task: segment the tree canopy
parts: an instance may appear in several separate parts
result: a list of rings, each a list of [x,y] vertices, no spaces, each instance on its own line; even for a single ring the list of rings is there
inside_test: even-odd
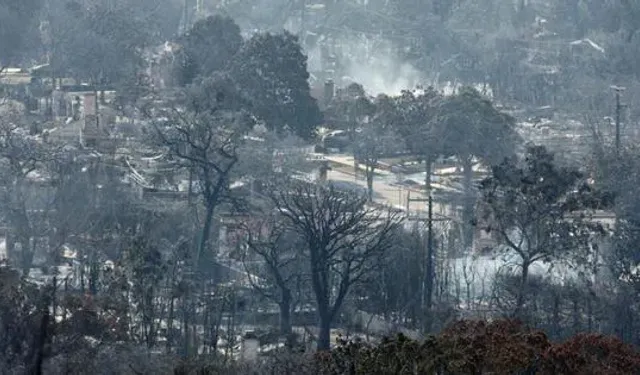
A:
[[[55,19],[52,28],[52,60],[56,71],[60,73],[68,73],[73,76],[95,84],[113,83],[121,81],[126,77],[134,77],[142,63],[142,57],[138,51],[144,38],[142,34],[144,26],[136,23],[130,18],[124,9],[111,9],[101,4],[97,4],[87,9],[76,3],[69,3],[67,7],[67,12],[59,19]]]
[[[7,64],[19,62],[21,53],[25,53],[34,49],[38,46],[39,37],[38,32],[39,28],[38,15],[42,5],[42,0],[5,0],[0,3],[0,71]]]
[[[216,15],[197,21],[194,25],[186,34],[180,37],[178,41],[183,49],[182,63],[178,73],[182,76],[182,83],[189,83],[197,76],[209,76],[215,72],[222,72],[228,70],[228,65],[243,44],[240,27],[230,18]]]
[[[319,321],[318,348],[322,350],[330,349],[330,328],[352,288],[370,274],[373,267],[377,265],[376,260],[382,257],[393,241],[394,229],[400,221],[396,214],[389,212],[380,212],[366,206],[368,199],[349,193],[344,193],[333,188],[317,187],[306,183],[292,182],[279,191],[274,191],[270,198],[291,231],[297,234],[305,245],[305,257],[308,263],[309,276],[315,299]]]
[[[494,233],[505,251],[515,257],[520,268],[520,290],[514,307],[516,316],[520,314],[525,303],[525,288],[528,284],[529,268],[535,262],[549,262],[570,259],[572,252],[588,251],[594,235],[603,234],[603,230],[599,223],[588,220],[592,210],[609,207],[612,203],[610,198],[593,189],[586,181],[582,173],[574,169],[555,166],[552,155],[543,146],[532,146],[527,149],[527,153],[522,163],[512,158],[492,168],[492,174],[481,183],[482,200],[481,205],[483,228],[490,233]]]
[[[267,128],[282,131],[286,129],[304,139],[311,139],[315,134],[316,127],[322,122],[322,115],[317,105],[316,99],[311,96],[308,79],[307,60],[301,49],[296,36],[285,31],[281,34],[256,34],[244,44],[233,60],[230,71],[231,75],[245,94],[251,98],[252,111],[258,118],[266,123]]]
[[[515,130],[515,119],[508,115],[496,109],[491,101],[472,88],[466,87],[456,94],[446,98],[438,108],[435,121],[436,137],[443,146],[443,154],[458,156],[463,160],[470,157],[477,157],[490,165],[500,163],[504,158],[514,155],[519,138]]]

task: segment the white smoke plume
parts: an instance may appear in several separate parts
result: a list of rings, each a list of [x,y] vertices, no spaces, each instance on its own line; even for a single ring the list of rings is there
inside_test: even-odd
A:
[[[401,60],[397,48],[391,43],[378,37],[365,36],[353,37],[344,36],[332,43],[334,53],[337,57],[340,68],[334,79],[338,85],[343,87],[352,82],[356,82],[362,84],[368,94],[375,96],[379,94],[396,95],[406,89],[413,89],[418,85],[424,83],[424,75],[410,64]],[[319,47],[307,51],[309,58],[309,67],[312,72],[321,70]]]

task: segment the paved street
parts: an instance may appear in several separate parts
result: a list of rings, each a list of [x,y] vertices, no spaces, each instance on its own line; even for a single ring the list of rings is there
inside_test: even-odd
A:
[[[373,182],[374,198],[374,202],[398,208],[407,209],[407,197],[425,199],[426,195],[422,192],[402,186],[394,183],[394,175],[390,172],[382,170],[379,176],[375,177]],[[364,172],[356,178],[353,173],[353,159],[348,157],[340,157],[333,156],[326,158],[335,163],[345,165],[345,168],[335,168],[329,171],[326,178],[330,181],[338,182],[346,188],[363,189],[367,188]],[[426,216],[427,210],[427,203],[411,201],[409,207],[412,214],[417,214]],[[433,211],[436,216],[441,215],[447,215],[447,211],[444,205],[434,202],[434,207]]]
[[[344,155],[330,154],[332,155],[325,155],[325,159],[336,164],[340,164],[349,167],[353,170],[354,158],[350,156]],[[378,174],[385,176],[391,176],[394,174],[384,168],[377,168],[375,172]],[[363,165],[360,165],[359,168],[364,174],[365,169]]]

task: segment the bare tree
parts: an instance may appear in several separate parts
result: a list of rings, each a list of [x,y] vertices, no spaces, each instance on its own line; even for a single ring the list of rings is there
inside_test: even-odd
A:
[[[272,199],[289,228],[300,236],[305,244],[312,289],[315,296],[319,321],[318,349],[325,350],[330,347],[330,328],[351,288],[369,274],[379,258],[390,246],[393,239],[393,230],[399,222],[398,216],[391,212],[381,212],[367,206],[367,198],[338,191],[331,187],[326,188],[299,182],[294,182],[279,191],[272,194]]]
[[[226,95],[225,90],[217,85],[220,83],[210,80],[184,91],[176,104],[167,109],[161,109],[155,118],[162,118],[167,121],[154,121],[155,135],[170,156],[179,160],[190,172],[190,182],[196,182],[195,192],[202,197],[205,210],[204,217],[195,257],[196,263],[207,248],[213,224],[215,210],[219,205],[228,200],[232,171],[239,161],[238,148],[245,134],[250,128],[250,122],[246,113],[241,110],[238,102]]]
[[[243,254],[243,262],[247,271],[249,279],[253,288],[266,298],[278,304],[280,311],[280,333],[284,336],[289,336],[292,332],[291,314],[295,305],[296,292],[300,287],[303,280],[302,259],[301,255],[305,245],[298,234],[290,229],[279,215],[276,213],[264,215],[251,222],[245,222],[243,227],[246,238],[247,251]]]
[[[22,125],[23,118],[9,114],[0,118],[0,169],[4,175],[2,186],[2,212],[5,221],[12,230],[20,250],[15,252],[20,254],[19,266],[27,274],[31,267],[37,246],[39,243],[34,236],[44,237],[45,228],[48,217],[53,206],[53,194],[48,185],[45,170],[45,162],[54,157],[55,153],[40,141],[37,136],[31,135]],[[10,244],[9,249],[14,249]]]
[[[140,317],[134,320],[134,326],[137,332],[132,332],[132,336],[137,337],[151,349],[155,344],[159,329],[156,322],[161,314],[161,307],[159,303],[161,287],[168,267],[159,248],[139,234],[129,242],[131,242],[125,251],[124,259],[128,269],[128,278],[131,283],[131,297],[136,303],[133,309]]]

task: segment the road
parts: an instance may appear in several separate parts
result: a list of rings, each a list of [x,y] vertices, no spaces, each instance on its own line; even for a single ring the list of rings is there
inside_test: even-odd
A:
[[[428,197],[423,192],[394,183],[395,175],[382,169],[379,174],[373,179],[374,202],[381,204],[403,209],[407,209],[407,200],[409,197],[413,199],[425,199]],[[366,180],[363,173],[356,178],[353,173],[353,159],[348,157],[333,156],[326,158],[333,163],[345,166],[345,168],[334,168],[327,173],[327,181],[338,182],[340,187],[367,190]],[[412,201],[408,203],[411,215],[418,215],[426,217],[427,211],[427,205],[426,201]],[[451,214],[450,209],[446,206],[438,202],[434,202],[433,207],[433,212],[435,216],[447,216]]]

